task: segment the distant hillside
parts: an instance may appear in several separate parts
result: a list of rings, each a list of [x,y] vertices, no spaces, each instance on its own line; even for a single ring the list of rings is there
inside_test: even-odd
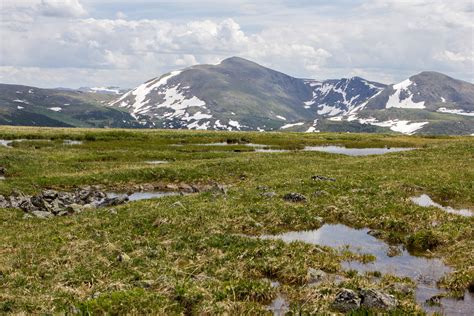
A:
[[[108,107],[103,105],[111,101],[111,95],[105,94],[89,93],[72,90],[50,89],[41,89],[28,86],[0,84],[0,125],[9,125],[43,126],[80,127],[127,127],[136,128],[141,126],[129,113]]]

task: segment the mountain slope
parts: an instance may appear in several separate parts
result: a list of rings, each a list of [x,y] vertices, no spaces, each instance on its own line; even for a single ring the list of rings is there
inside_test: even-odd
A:
[[[72,90],[71,91],[52,89],[42,89],[28,86],[0,84],[0,124],[5,125],[52,126],[67,127],[139,127],[141,126],[129,113],[102,106],[111,100],[111,96],[102,94],[88,93]]]
[[[384,86],[366,81],[360,78],[352,81],[345,79],[340,82],[336,80],[324,82],[295,78],[238,57],[233,57],[223,61],[217,65],[200,65],[173,72],[146,82],[110,104],[114,107],[124,108],[141,120],[152,120],[157,127],[174,128],[244,130],[271,130],[286,127],[289,122],[312,121],[318,116],[318,111],[326,112],[329,107],[337,109],[338,113],[345,112],[370,98]],[[326,108],[321,109],[322,102],[326,102]]]
[[[348,114],[331,118],[331,120],[357,122],[370,125],[389,128],[393,131],[408,134],[420,133],[439,134],[474,134],[474,84],[454,79],[438,72],[422,72],[396,84],[388,86],[383,90],[355,109]]]

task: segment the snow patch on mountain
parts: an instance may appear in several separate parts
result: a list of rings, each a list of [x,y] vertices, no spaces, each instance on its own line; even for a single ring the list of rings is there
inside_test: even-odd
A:
[[[442,107],[437,109],[437,112],[442,113],[454,114],[458,115],[469,116],[474,116],[474,112],[467,112],[463,110],[457,109],[449,109]]]
[[[63,109],[60,107],[49,107],[51,108],[47,108],[50,110],[55,112],[59,112]]]
[[[286,129],[297,126],[301,126],[304,125],[304,122],[296,122],[298,123],[294,123],[286,124],[279,128],[282,129]]]
[[[312,99],[304,102],[304,107],[309,108],[314,105],[317,107],[317,114],[328,117],[333,117],[339,115],[346,115],[358,108],[369,99],[383,90],[384,86],[375,84],[358,77],[353,77],[353,78],[337,80],[329,80],[322,82],[311,80],[305,80],[305,83],[312,88]]]
[[[410,121],[406,120],[402,120],[394,119],[396,120],[391,120],[380,122],[368,122],[368,125],[369,124],[382,127],[388,127],[393,131],[399,132],[404,134],[411,135],[413,134],[424,126],[430,122],[415,122],[411,123]]]
[[[411,81],[409,78],[397,84],[393,85],[394,93],[390,95],[388,100],[386,104],[386,108],[391,108],[418,109],[425,109],[424,101],[418,102],[414,102],[412,98],[413,98],[413,93],[408,88],[412,86],[416,86],[416,83]]]

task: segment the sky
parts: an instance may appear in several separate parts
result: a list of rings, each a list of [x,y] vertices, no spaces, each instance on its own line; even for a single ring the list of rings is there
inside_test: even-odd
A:
[[[385,83],[396,83],[424,70],[438,71],[459,79],[474,82],[474,1],[470,0],[222,0],[173,0],[0,0],[0,82],[20,84],[49,88],[55,87],[112,86],[131,88],[170,71],[198,64],[215,64],[228,57],[239,56],[293,76],[320,80],[356,76]]]

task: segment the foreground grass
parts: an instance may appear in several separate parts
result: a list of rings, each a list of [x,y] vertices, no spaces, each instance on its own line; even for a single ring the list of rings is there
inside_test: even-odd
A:
[[[0,312],[54,313],[67,311],[125,313],[260,313],[281,290],[289,297],[294,311],[314,313],[330,311],[330,303],[339,287],[355,288],[365,286],[387,289],[396,282],[411,282],[386,275],[380,279],[341,270],[341,262],[348,259],[371,260],[345,251],[299,243],[288,245],[278,241],[253,239],[242,236],[317,228],[325,221],[381,230],[383,239],[403,244],[420,253],[442,258],[456,270],[441,285],[459,294],[474,277],[474,235],[473,220],[444,212],[434,208],[420,208],[409,202],[408,197],[427,192],[437,201],[454,206],[474,208],[474,143],[470,137],[439,137],[433,138],[384,135],[336,134],[248,133],[11,128],[0,128],[0,139],[49,139],[53,140],[15,143],[13,148],[0,147],[0,166],[7,167],[7,181],[0,181],[0,194],[10,194],[14,189],[33,194],[44,188],[69,189],[84,185],[101,184],[109,188],[127,188],[136,184],[201,183],[222,183],[232,185],[226,195],[216,191],[188,196],[175,196],[157,200],[134,202],[117,208],[117,215],[108,210],[88,211],[76,216],[46,220],[23,220],[21,211],[0,209]],[[306,145],[339,144],[355,147],[409,146],[419,150],[377,156],[353,157],[314,152],[256,153],[239,142],[261,143],[284,148],[300,148]],[[344,277],[342,284],[325,283],[315,289],[307,286],[308,268],[315,268]],[[402,302],[400,313],[419,311],[412,296],[392,291]],[[287,203],[280,198],[287,192],[300,192],[309,198],[306,203]],[[278,195],[273,198],[262,197],[258,186],[266,186]],[[313,174],[337,178],[336,182],[312,181]],[[237,142],[231,146],[195,146],[196,143]],[[84,145],[64,146],[63,139],[84,140]],[[146,165],[146,160],[168,160],[167,165]],[[271,287],[270,280],[283,284],[279,290]]]

